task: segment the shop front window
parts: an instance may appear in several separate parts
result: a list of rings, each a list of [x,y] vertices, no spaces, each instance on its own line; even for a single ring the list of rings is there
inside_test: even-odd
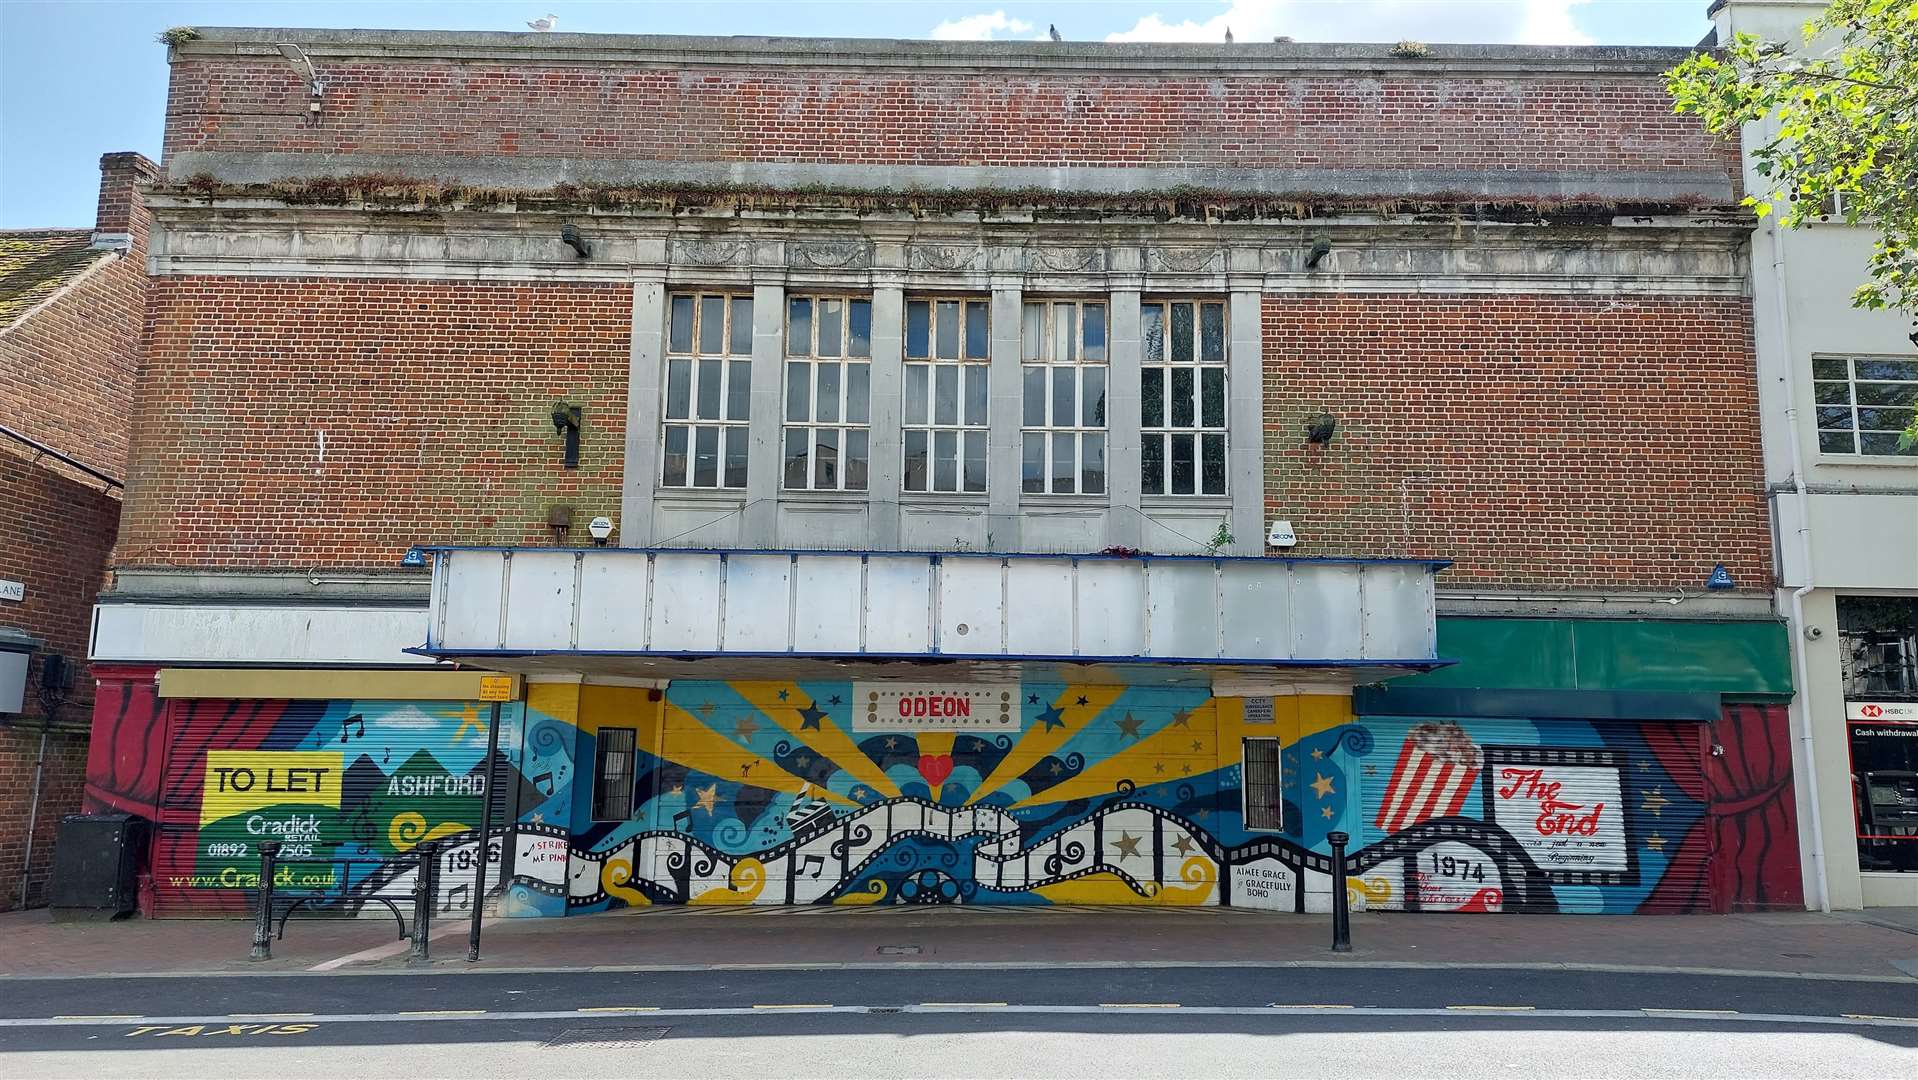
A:
[[[1861,871],[1918,872],[1918,598],[1839,597],[1838,618],[1855,822]]]

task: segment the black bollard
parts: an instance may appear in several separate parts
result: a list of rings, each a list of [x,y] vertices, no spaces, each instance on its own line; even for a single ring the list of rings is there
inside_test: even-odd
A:
[[[258,889],[258,905],[251,949],[249,954],[251,961],[271,960],[271,942],[273,915],[274,881],[276,873],[277,857],[281,849],[281,842],[268,840],[259,843],[260,861],[260,875]]]
[[[1351,951],[1349,915],[1349,901],[1345,883],[1346,879],[1345,849],[1350,835],[1341,831],[1329,832],[1327,838],[1331,847],[1333,938],[1331,951],[1341,953]]]
[[[431,913],[436,899],[436,861],[437,844],[431,840],[419,844],[415,849],[418,860],[414,893],[414,911],[408,958],[408,964],[424,964],[430,962],[429,948]]]

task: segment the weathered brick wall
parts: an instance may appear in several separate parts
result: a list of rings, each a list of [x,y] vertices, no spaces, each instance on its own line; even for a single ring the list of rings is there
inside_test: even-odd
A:
[[[23,716],[30,719],[42,714],[36,699],[40,666],[48,651],[81,663],[87,657],[92,603],[102,584],[121,512],[120,498],[102,490],[103,484],[49,460],[34,462],[24,447],[0,444],[0,576],[25,583],[25,601],[0,601],[0,624],[21,628],[46,643],[33,659]],[[84,666],[75,670],[73,686],[60,720],[84,725],[91,708],[94,684]],[[19,776],[0,762],[0,776]]]
[[[1520,586],[1700,589],[1714,562],[1724,562],[1742,588],[1767,588],[1770,559],[1760,455],[1749,301],[1741,298],[1567,297],[1532,295],[1417,295],[1268,296],[1264,303],[1268,517],[1290,519],[1301,539],[1295,554],[1432,556],[1456,559],[1443,581]],[[1323,409],[1339,418],[1330,446],[1307,446],[1301,431],[1303,417]]]
[[[151,216],[135,199],[134,185],[155,175],[158,170],[141,155],[121,153],[103,157],[97,231],[130,234],[134,248],[124,256],[102,255],[108,261],[63,295],[0,335],[0,416],[8,426],[110,475],[123,476],[127,464],[130,409],[143,327],[146,242]]]
[[[309,125],[307,91],[291,64],[279,59],[188,54],[174,59],[165,141],[167,156],[187,151],[242,153],[531,155],[664,160],[1003,166],[1201,166],[1239,168],[1523,170],[1576,173],[1720,166],[1729,178],[1738,175],[1737,147],[1708,137],[1694,118],[1677,117],[1656,74],[1497,76],[1379,73],[1357,63],[1349,74],[1101,75],[1036,72],[705,67],[545,66],[530,63],[320,60],[326,91],[322,120]]]
[[[88,743],[84,734],[57,731],[48,737],[38,812],[35,822],[31,870],[26,876],[25,901],[21,899],[23,861],[26,857],[27,825],[33,793],[34,769],[41,743],[38,727],[0,726],[0,769],[8,781],[0,787],[0,912],[46,903],[57,827],[61,816],[81,811]]]
[[[632,293],[622,286],[195,277],[154,281],[136,445],[118,565],[247,568],[392,567],[410,544],[426,541],[551,544],[545,508],[559,502],[576,506],[574,543],[594,514],[616,515],[620,502]],[[584,408],[581,466],[567,471],[549,415],[561,398]]]

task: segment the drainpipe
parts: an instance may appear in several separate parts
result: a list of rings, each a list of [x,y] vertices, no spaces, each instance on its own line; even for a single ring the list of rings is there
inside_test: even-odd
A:
[[[38,811],[42,792],[46,751],[49,734],[50,721],[43,720],[30,799],[19,898],[19,910],[26,910],[29,906],[29,888]]]
[[[1783,256],[1783,236],[1774,214],[1769,220],[1773,246],[1772,267],[1777,308],[1777,322],[1784,373],[1786,426],[1793,481],[1793,493],[1797,508],[1797,537],[1804,582],[1791,593],[1792,652],[1801,718],[1800,742],[1806,771],[1804,779],[1811,829],[1811,852],[1819,911],[1831,912],[1813,730],[1806,652],[1804,597],[1815,588],[1807,487],[1797,399],[1795,355],[1792,349]]]

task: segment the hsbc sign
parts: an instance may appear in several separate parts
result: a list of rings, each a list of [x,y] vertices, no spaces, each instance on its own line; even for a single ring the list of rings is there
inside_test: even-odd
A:
[[[1877,702],[1847,701],[1847,718],[1851,720],[1862,720],[1918,722],[1918,702]]]

